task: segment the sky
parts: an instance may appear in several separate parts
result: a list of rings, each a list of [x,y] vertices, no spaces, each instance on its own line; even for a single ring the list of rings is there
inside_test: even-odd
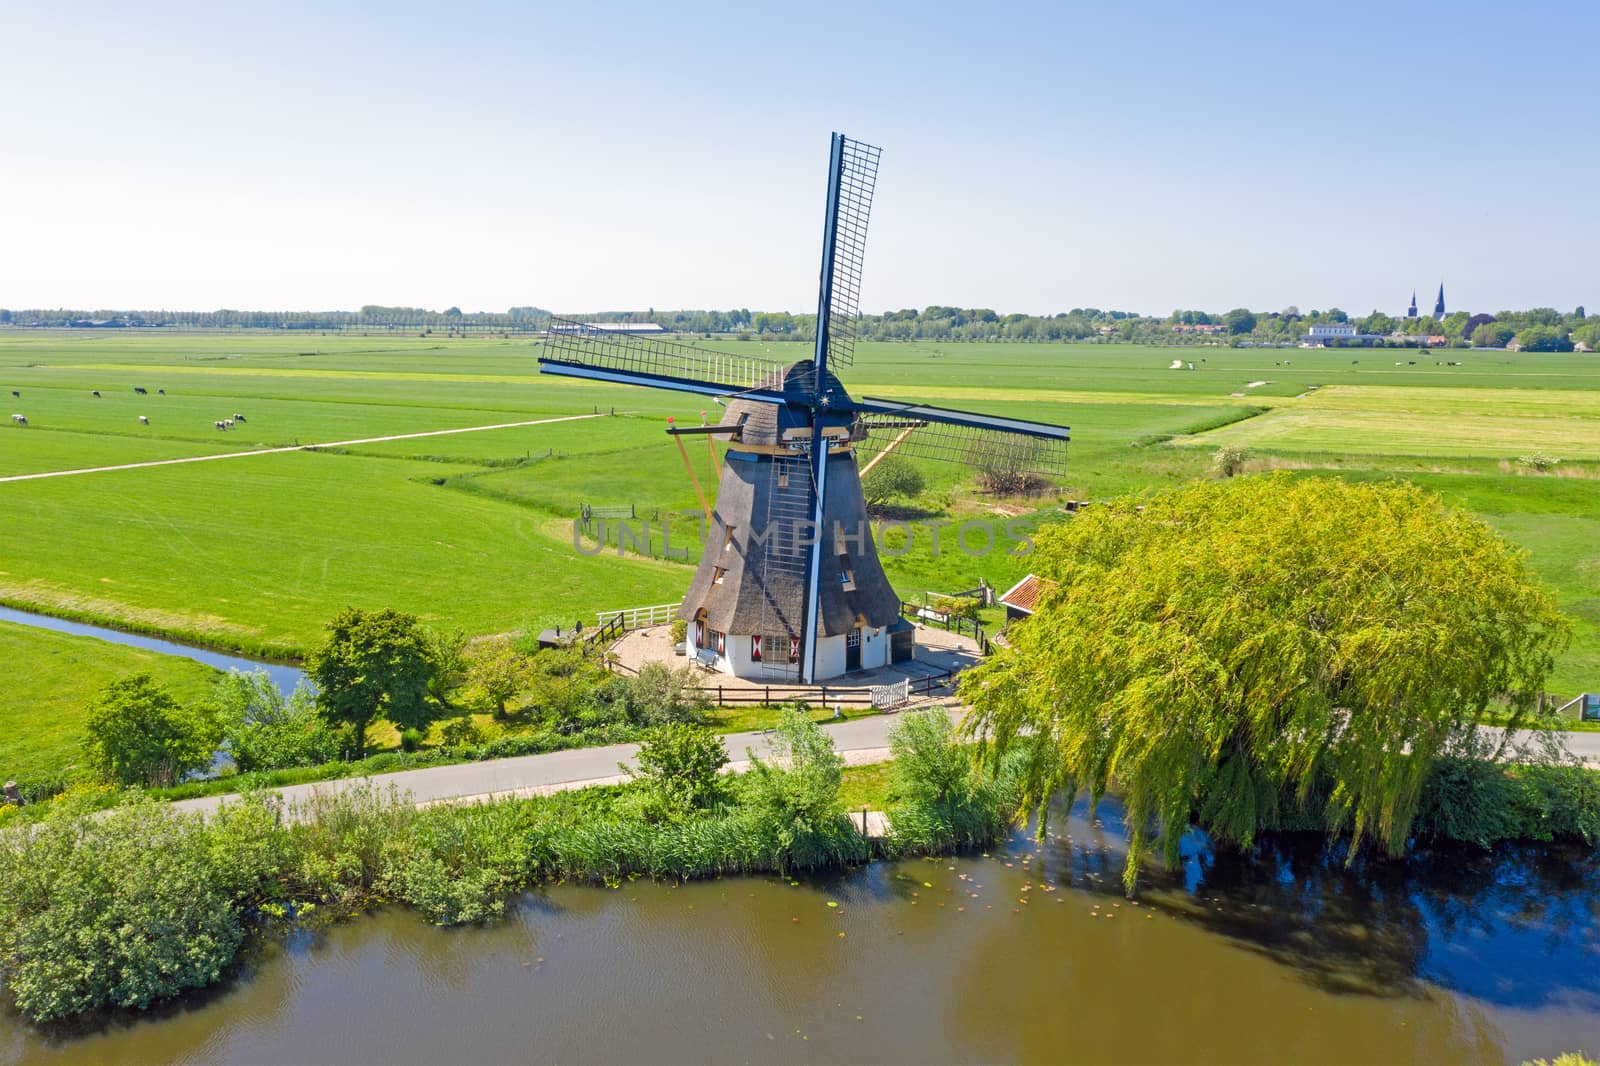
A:
[[[1600,6],[1588,0],[1504,4],[1320,3],[796,4],[229,3],[101,5],[7,0],[0,24],[0,307],[352,309],[366,303],[496,311],[529,304],[565,313],[611,309],[735,308],[814,311],[830,130],[884,148],[862,288],[863,311],[945,304],[1041,314],[1092,306],[1163,314],[1175,308],[1402,310],[1415,288],[1426,311],[1441,280],[1451,309],[1600,306],[1600,88],[1593,75]]]

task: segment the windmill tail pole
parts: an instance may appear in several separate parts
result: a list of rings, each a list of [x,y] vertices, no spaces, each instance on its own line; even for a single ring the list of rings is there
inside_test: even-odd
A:
[[[715,449],[711,435],[707,434],[706,439],[708,454],[710,458],[710,467],[713,477],[720,479],[722,471]],[[701,412],[703,426],[709,425],[706,412]]]
[[[870,460],[859,472],[860,477],[864,478],[879,462],[889,455],[891,451],[903,442],[918,426],[914,425],[907,428],[900,433],[881,451]]]
[[[699,501],[707,523],[706,528],[708,537],[711,523],[711,511],[694,468],[687,454],[687,450],[680,436],[674,434],[674,439]],[[669,415],[668,420],[670,432],[674,419]]]

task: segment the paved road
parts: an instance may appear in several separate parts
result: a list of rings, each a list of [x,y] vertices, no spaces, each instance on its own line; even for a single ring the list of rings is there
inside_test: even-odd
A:
[[[343,790],[369,783],[406,792],[421,806],[454,800],[540,794],[590,784],[613,783],[622,779],[618,763],[632,764],[639,745],[621,744],[502,759],[423,768],[380,775],[290,786],[273,790],[291,803],[306,799],[313,790]],[[896,716],[878,715],[826,726],[838,751],[852,764],[888,759],[887,734]],[[758,732],[728,734],[723,738],[735,771],[747,767],[747,748],[764,757],[771,752],[768,735]],[[231,796],[213,796],[173,802],[174,809],[209,813]]]
[[[369,783],[407,793],[421,806],[451,801],[540,794],[588,785],[620,782],[619,763],[632,764],[638,745],[622,744],[479,762],[463,763],[366,777],[290,786],[275,791],[291,802],[307,799],[313,790],[342,790]],[[887,736],[897,716],[887,713],[826,726],[837,749],[851,765],[888,759]],[[729,769],[737,771],[747,768],[747,749],[763,757],[771,752],[767,734],[745,731],[723,737],[732,763]],[[1600,733],[1565,733],[1567,751],[1592,766],[1600,766]],[[214,796],[175,802],[173,806],[181,810],[209,812],[231,797]],[[1497,739],[1503,731],[1490,727],[1483,728]],[[1525,732],[1516,739],[1521,743],[1534,735]]]
[[[602,417],[596,414],[557,417],[508,423],[419,432],[343,441],[288,446],[93,467],[41,472],[0,477],[0,483],[60,477],[103,472],[200,462],[328,448],[332,448],[447,435],[531,426]]]

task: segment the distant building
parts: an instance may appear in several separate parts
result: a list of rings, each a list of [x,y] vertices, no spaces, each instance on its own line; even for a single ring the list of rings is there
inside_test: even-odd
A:
[[[1439,288],[1433,315],[1434,320],[1441,320],[1445,317],[1446,311],[1444,291],[1442,281]],[[1413,294],[1413,310],[1415,305],[1415,297]]]
[[[1226,332],[1229,327],[1224,323],[1213,323],[1209,324],[1175,324],[1170,328],[1175,333],[1191,333],[1207,335],[1213,335]]]
[[[670,333],[665,328],[656,323],[595,322],[573,323],[557,323],[551,325],[550,333],[573,333],[585,331],[605,332],[632,335],[656,335]]]
[[[1409,307],[1405,314],[1405,318],[1410,319],[1415,319],[1419,317],[1416,294],[1414,290]]]
[[[1318,323],[1309,327],[1308,339],[1315,341],[1333,339],[1354,339],[1359,335],[1355,323]]]

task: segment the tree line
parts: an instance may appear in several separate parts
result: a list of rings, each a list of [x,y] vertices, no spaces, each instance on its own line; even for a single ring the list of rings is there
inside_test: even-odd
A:
[[[1378,311],[1355,317],[1337,307],[1304,311],[1295,306],[1269,312],[1240,307],[1223,312],[1178,308],[1165,317],[1089,307],[1041,315],[937,305],[860,316],[856,336],[872,341],[973,342],[1064,342],[1089,340],[1163,345],[1221,341],[1238,344],[1287,344],[1302,341],[1315,324],[1352,323],[1360,333],[1404,344],[1425,343],[1426,338],[1444,336],[1452,346],[1516,347],[1530,351],[1600,350],[1600,319],[1589,319],[1582,306],[1567,314],[1548,307],[1490,314],[1455,311],[1442,319],[1397,317]],[[401,306],[366,305],[357,311],[138,311],[54,309],[0,310],[0,326],[47,328],[151,328],[418,331],[524,333],[545,331],[553,314],[535,306],[512,307],[505,312],[463,312],[456,306],[441,311]],[[566,316],[588,321],[656,324],[680,334],[807,342],[815,339],[815,315],[749,309],[657,311],[651,308],[641,311],[603,311]]]

